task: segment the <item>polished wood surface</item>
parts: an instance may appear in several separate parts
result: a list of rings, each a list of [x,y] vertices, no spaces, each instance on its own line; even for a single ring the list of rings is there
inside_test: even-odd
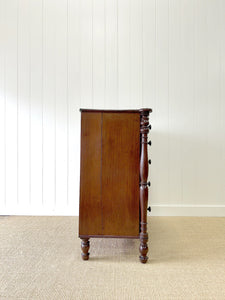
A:
[[[151,113],[152,111],[152,109],[146,108],[138,109],[120,110],[116,110],[100,109],[90,109],[80,108],[80,111],[83,112],[96,112],[113,113],[139,113],[139,114],[144,111]]]
[[[137,200],[139,197],[139,174],[138,172],[140,151],[139,142],[140,115],[133,113],[132,115],[124,113],[110,114],[92,112],[87,114],[82,114],[81,129],[81,170],[80,193],[80,213],[79,232],[80,238],[91,235],[128,236],[138,236],[139,232],[139,203]]]
[[[139,141],[140,123],[140,116],[137,114],[118,113],[110,114],[103,113],[102,151],[102,198],[103,220],[103,234],[109,235],[126,236],[137,236],[139,233],[139,202],[137,201],[139,197],[139,174],[137,171],[139,167],[139,157],[140,149],[138,141]]]
[[[101,190],[101,114],[92,112],[94,113],[81,114],[81,162],[80,169],[81,167],[80,178],[80,196],[79,219],[79,236],[83,235],[102,234],[102,219]]]

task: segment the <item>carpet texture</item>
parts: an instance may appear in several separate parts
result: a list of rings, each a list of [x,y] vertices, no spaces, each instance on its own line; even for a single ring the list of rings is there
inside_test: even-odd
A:
[[[0,217],[0,299],[38,299],[51,300],[56,299],[60,300],[67,299],[147,299],[225,299],[225,218],[167,217],[152,217],[148,218],[150,239],[149,248],[149,262],[145,265],[141,264],[138,259],[139,240],[111,239],[90,239],[90,261],[82,261],[80,255],[80,241],[78,237],[78,217]]]

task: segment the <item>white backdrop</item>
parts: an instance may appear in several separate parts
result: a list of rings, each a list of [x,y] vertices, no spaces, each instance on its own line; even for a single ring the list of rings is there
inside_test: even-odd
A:
[[[79,194],[80,118],[79,108],[134,108],[149,107],[153,108],[150,156],[152,160],[150,175],[151,184],[150,197],[153,215],[225,215],[225,19],[225,0],[38,0],[0,0],[0,214],[78,215]]]

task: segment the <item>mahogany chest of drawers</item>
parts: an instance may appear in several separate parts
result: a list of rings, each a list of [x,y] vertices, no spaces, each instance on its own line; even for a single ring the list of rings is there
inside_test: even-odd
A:
[[[148,134],[151,127],[149,124],[149,114],[152,110],[151,109],[129,110],[100,110],[80,109],[81,113],[81,154],[80,177],[80,195],[79,218],[79,236],[81,239],[82,258],[87,261],[89,257],[90,238],[105,237],[128,238],[140,238],[140,262],[145,263],[148,259],[147,255],[148,249],[147,243],[148,239],[147,226],[148,185],[151,184],[147,182],[148,172],[148,155],[147,146],[151,144],[148,140]]]

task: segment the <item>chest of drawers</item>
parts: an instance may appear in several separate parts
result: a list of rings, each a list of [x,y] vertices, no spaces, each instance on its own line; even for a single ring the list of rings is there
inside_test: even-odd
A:
[[[148,259],[147,255],[148,249],[147,243],[148,239],[147,226],[148,185],[151,184],[147,182],[148,172],[148,155],[147,146],[152,143],[148,141],[148,135],[150,127],[149,122],[149,114],[152,110],[151,109],[129,110],[97,110],[81,109],[81,153],[80,176],[80,195],[79,218],[79,236],[81,240],[82,258],[87,261],[89,257],[90,238],[104,237],[127,238],[140,238],[140,262],[145,263]]]

